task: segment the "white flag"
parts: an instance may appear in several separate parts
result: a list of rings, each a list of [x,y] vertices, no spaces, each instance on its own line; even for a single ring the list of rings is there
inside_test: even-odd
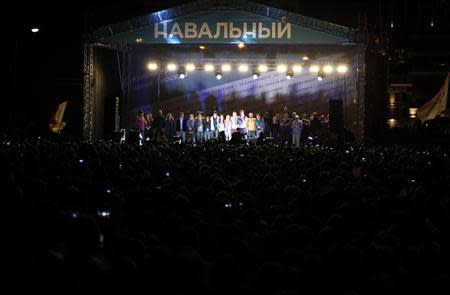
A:
[[[448,91],[450,72],[448,74],[443,85],[437,94],[429,101],[419,108],[417,113],[417,117],[423,122],[434,119],[437,116],[444,112],[446,108],[448,97]]]

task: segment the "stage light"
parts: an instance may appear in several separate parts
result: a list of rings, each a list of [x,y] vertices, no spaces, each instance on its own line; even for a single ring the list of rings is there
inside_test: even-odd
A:
[[[300,73],[302,70],[302,66],[300,65],[294,65],[292,68],[293,72],[296,73]]]
[[[302,60],[306,61],[309,60],[309,57],[305,55],[305,56],[302,57]]]
[[[178,74],[180,79],[184,79],[186,76],[186,72],[184,67],[180,67],[179,71],[178,69]]]
[[[195,69],[195,65],[191,63],[187,63],[185,67],[186,71],[194,71]]]
[[[324,73],[328,74],[332,73],[334,69],[333,68],[332,66],[327,64],[327,66],[326,64],[323,68]]]
[[[143,38],[140,37],[136,39],[137,44],[138,43],[142,43],[143,42]]]
[[[210,72],[214,70],[214,65],[210,64],[206,64],[205,66],[204,64],[204,70],[208,72]]]
[[[315,65],[311,65],[309,69],[310,72],[314,73],[318,73],[319,71],[319,66]]]
[[[410,118],[414,118],[413,119],[417,117],[418,108],[409,108],[409,112]]]
[[[216,73],[216,78],[217,80],[221,80],[222,78],[222,74],[219,72]]]
[[[277,71],[280,73],[282,73],[286,71],[287,70],[287,66],[282,64],[283,65],[278,65],[277,67]]]
[[[338,65],[337,70],[338,73],[346,73],[348,71],[348,67],[345,65]]]
[[[239,72],[247,72],[249,68],[248,65],[244,64],[240,64],[238,68]]]
[[[227,72],[231,71],[231,65],[229,64],[223,64],[221,68],[223,72]]]
[[[200,50],[204,50],[207,48],[203,45],[200,45],[199,48]]]
[[[253,75],[253,79],[255,79],[255,80],[259,78],[259,73],[254,73]]]
[[[258,68],[259,72],[267,72],[268,68],[267,65],[262,64],[261,66],[260,64]]]
[[[289,80],[294,76],[294,73],[292,71],[288,71],[286,74],[286,79]]]
[[[245,43],[241,42],[240,43],[239,42],[237,46],[239,49],[243,49],[245,47]]]
[[[177,68],[176,64],[171,63],[167,65],[167,70],[170,71],[175,71]]]
[[[153,63],[148,63],[147,66],[149,70],[154,71],[158,69],[158,64],[151,62]]]
[[[31,29],[31,32],[35,33],[39,32],[39,28],[35,27]]]
[[[255,65],[254,67],[253,65],[253,79],[255,79],[255,80],[259,78],[260,74],[260,72]]]
[[[318,81],[322,81],[325,77],[325,73],[323,69],[321,70],[319,70],[318,75]]]

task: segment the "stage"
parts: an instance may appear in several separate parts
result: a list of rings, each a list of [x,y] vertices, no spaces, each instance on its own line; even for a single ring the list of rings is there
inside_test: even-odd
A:
[[[359,41],[357,30],[247,1],[200,1],[153,13],[124,22],[100,28],[85,43],[84,138],[89,141],[110,137],[116,130],[135,128],[135,116],[138,111],[154,113],[160,109],[175,116],[180,112],[187,114],[199,111],[209,115],[215,110],[226,115],[244,108],[246,113],[280,112],[285,106],[301,115],[314,113],[330,115],[330,120],[342,120],[342,126],[353,133],[358,141],[364,141],[365,44]]]

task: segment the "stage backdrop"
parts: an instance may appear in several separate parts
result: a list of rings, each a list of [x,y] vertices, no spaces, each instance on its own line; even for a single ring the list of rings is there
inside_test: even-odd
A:
[[[123,106],[125,114],[122,126],[133,127],[134,116],[139,110],[156,113],[158,109],[177,115],[181,111],[188,113],[193,113],[199,110],[208,114],[214,110],[226,114],[243,109],[247,112],[280,112],[284,106],[300,114],[313,112],[328,113],[329,100],[342,100],[344,109],[344,125],[351,130],[356,118],[351,117],[355,113],[357,92],[356,83],[357,66],[356,55],[351,47],[337,49],[318,47],[313,48],[301,47],[272,47],[255,45],[241,50],[228,46],[209,47],[205,50],[199,50],[197,46],[174,48],[168,51],[166,46],[138,46],[128,51],[128,66],[127,97]],[[206,72],[202,68],[188,73],[185,79],[180,79],[177,71],[169,72],[164,69],[169,61],[181,66],[191,61],[198,66],[208,63],[214,64],[216,69],[220,69],[222,64],[227,63],[232,66],[231,72],[222,72],[222,79],[217,81],[215,72]],[[333,73],[326,75],[322,81],[318,81],[318,74],[309,72],[309,66],[313,64],[321,65],[330,64],[337,65],[343,63],[348,66],[348,73],[339,75],[335,69]],[[302,73],[295,73],[291,80],[286,79],[286,72],[278,73],[275,67],[279,64],[291,65],[298,64],[303,65]],[[270,68],[257,79],[253,79],[252,66],[266,63]],[[148,71],[147,62],[156,62],[160,64],[159,71]],[[239,64],[247,64],[249,68],[248,72],[242,73],[238,71]],[[301,59],[304,54],[310,55],[310,60],[306,62]]]

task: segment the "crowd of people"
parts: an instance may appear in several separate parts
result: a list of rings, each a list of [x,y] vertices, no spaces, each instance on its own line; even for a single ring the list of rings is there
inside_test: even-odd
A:
[[[318,136],[322,131],[328,127],[328,115],[323,115],[319,116],[316,112],[310,115],[304,114],[300,117],[296,112],[291,112],[285,107],[282,113],[272,114],[268,112],[264,114],[248,112],[248,117],[243,109],[238,113],[234,111],[230,114],[218,114],[217,110],[209,114],[204,114],[200,111],[196,111],[195,115],[191,112],[187,117],[182,111],[176,119],[170,112],[164,116],[162,110],[158,110],[158,114],[154,117],[151,113],[145,113],[141,110],[136,117],[136,127],[140,134],[142,139],[147,139],[150,141],[160,141],[164,139],[171,139],[176,135],[182,143],[198,143],[212,140],[221,141],[231,141],[233,134],[238,133],[244,140],[253,141],[257,139],[261,136],[273,138],[276,141],[293,144],[299,146],[303,129],[307,129],[312,134]]]
[[[3,246],[2,266],[4,271],[6,294],[33,292],[49,294],[145,294],[450,294],[450,150],[440,147],[421,149],[397,147],[330,146],[303,144],[298,147],[273,143],[261,146],[252,144],[235,145],[216,141],[200,142],[194,146],[161,142],[144,145],[108,143],[58,142],[35,139],[16,141],[3,139],[0,146],[2,190]]]

